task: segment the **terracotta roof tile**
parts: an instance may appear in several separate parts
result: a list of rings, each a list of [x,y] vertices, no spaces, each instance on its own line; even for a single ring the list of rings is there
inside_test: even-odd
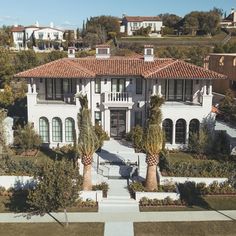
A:
[[[160,17],[156,16],[125,16],[124,18],[129,22],[136,22],[151,21],[161,21]]]
[[[208,79],[224,79],[228,77],[217,73],[179,60],[169,59],[162,59],[160,58],[156,59],[152,62],[145,62],[143,57],[112,57],[108,59],[96,59],[95,57],[79,58],[72,59],[66,58],[57,60],[17,74],[14,77],[21,78],[94,78],[97,76],[140,76],[146,78],[164,78],[187,79],[199,79],[203,78]]]
[[[23,32],[24,31],[24,27],[22,26],[16,26],[12,28],[11,31],[12,32]]]

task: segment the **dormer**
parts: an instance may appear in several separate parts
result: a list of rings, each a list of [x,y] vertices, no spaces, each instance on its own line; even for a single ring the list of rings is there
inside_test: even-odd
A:
[[[75,47],[68,47],[68,58],[75,58]]]
[[[99,59],[106,59],[110,58],[110,46],[108,45],[97,45],[96,48],[96,58]]]
[[[144,48],[144,61],[146,62],[150,62],[154,61],[154,50],[153,45],[145,45]]]

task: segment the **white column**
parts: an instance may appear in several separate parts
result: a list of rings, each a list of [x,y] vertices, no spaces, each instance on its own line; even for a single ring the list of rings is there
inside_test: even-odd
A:
[[[52,140],[52,120],[49,120],[48,118],[49,124],[49,141],[50,145],[51,145],[53,141]]]
[[[208,91],[208,95],[212,95],[212,85],[210,83]]]
[[[155,95],[156,93],[156,84],[154,82],[153,87],[153,89],[152,94]]]
[[[104,115],[104,128],[108,135],[110,136],[110,110],[107,108],[105,108]]]
[[[189,138],[189,123],[190,122],[186,121],[186,133],[185,144],[188,144]]]
[[[176,131],[175,133],[176,129],[175,131],[176,126],[176,122],[174,119],[173,123],[173,127],[172,138],[172,145],[175,145],[175,137]]]
[[[36,85],[34,81],[32,88],[33,88],[33,92],[34,94],[37,93],[36,89]]]
[[[28,88],[28,94],[31,94],[32,92],[32,88],[30,83],[27,84]]]
[[[130,132],[131,128],[131,111],[129,108],[127,111],[127,116],[126,114],[127,118],[127,123],[126,121],[127,124],[126,133]]]
[[[159,80],[158,87],[158,96],[161,97],[162,97],[161,89],[161,85]]]

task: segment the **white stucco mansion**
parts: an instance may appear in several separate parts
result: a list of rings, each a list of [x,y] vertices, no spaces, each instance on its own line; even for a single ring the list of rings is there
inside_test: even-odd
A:
[[[162,107],[163,119],[163,128],[166,134],[167,148],[177,148],[188,143],[189,133],[198,130],[201,123],[211,115],[212,103],[212,79],[226,79],[223,75],[179,60],[158,58],[154,58],[154,48],[150,45],[145,46],[143,56],[127,57],[116,57],[110,56],[110,48],[106,45],[101,45],[96,47],[96,57],[74,58],[74,49],[69,49],[68,58],[60,59],[17,74],[15,78],[28,78],[28,91],[27,95],[28,105],[28,121],[33,123],[44,143],[52,147],[65,145],[73,142],[73,129],[78,133],[77,122],[77,115],[80,108],[80,104],[76,94],[80,93],[87,94],[93,124],[100,123],[105,131],[113,138],[121,138],[136,125],[144,125],[147,118],[147,112],[150,95],[155,94],[165,97],[165,103]]]

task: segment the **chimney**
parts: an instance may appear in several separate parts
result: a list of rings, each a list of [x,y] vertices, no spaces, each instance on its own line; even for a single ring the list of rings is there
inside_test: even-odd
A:
[[[40,22],[36,21],[35,26],[38,27],[39,27],[39,23]]]
[[[75,47],[68,47],[68,58],[75,58]]]
[[[54,28],[54,23],[52,22],[50,22],[50,28]]]
[[[97,45],[96,48],[96,59],[109,59],[110,57],[110,46],[108,45]]]
[[[146,62],[150,62],[154,61],[154,50],[153,45],[144,45],[144,61]]]
[[[235,9],[233,8],[231,8],[231,14],[235,12]]]

